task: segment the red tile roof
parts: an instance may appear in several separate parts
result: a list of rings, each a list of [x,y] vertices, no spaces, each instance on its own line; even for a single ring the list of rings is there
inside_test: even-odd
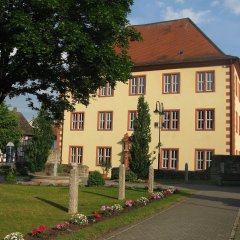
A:
[[[130,42],[129,50],[129,54],[134,62],[135,66],[146,66],[170,63],[198,61],[201,60],[208,60],[229,58],[230,56],[224,54],[189,18],[182,19],[164,22],[150,24],[131,26],[141,33],[143,40],[139,42]]]

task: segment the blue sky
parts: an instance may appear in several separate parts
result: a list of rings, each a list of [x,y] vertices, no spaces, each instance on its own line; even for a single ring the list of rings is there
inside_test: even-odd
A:
[[[129,18],[131,25],[135,25],[148,23],[159,22],[182,18],[189,17],[225,54],[236,56],[240,57],[240,0],[135,0],[131,13],[128,18]],[[27,104],[24,97],[19,97],[6,101],[13,107],[17,107],[18,111],[22,112],[27,119],[30,120],[34,117],[36,113],[27,107]]]

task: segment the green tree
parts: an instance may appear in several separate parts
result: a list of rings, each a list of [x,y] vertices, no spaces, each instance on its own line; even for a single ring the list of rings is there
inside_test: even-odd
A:
[[[46,106],[50,112],[54,113],[55,118],[62,119],[63,109],[73,110],[74,103],[80,102],[86,105],[89,103],[89,97],[95,94],[98,88],[109,82],[113,88],[118,80],[124,82],[129,79],[132,66],[132,62],[127,54],[129,39],[135,40],[140,38],[134,29],[130,27],[127,18],[134,0],[64,0],[0,0],[0,100],[0,104],[8,95],[11,97],[27,93],[36,95],[38,100]],[[30,107],[35,106],[29,97]]]
[[[137,117],[134,122],[134,130],[132,136],[132,142],[130,150],[130,157],[129,166],[132,171],[136,174],[137,174],[138,178],[145,178],[147,175],[150,164],[151,164],[149,150],[149,144],[151,140],[150,119],[149,108],[147,101],[146,103],[143,96],[140,96],[138,100],[137,113]]]
[[[0,149],[3,151],[5,151],[7,143],[9,142],[13,142],[15,146],[17,146],[19,142],[21,137],[21,133],[22,133],[20,129],[18,116],[16,114],[14,111],[9,111],[8,107],[4,102],[0,104]]]
[[[49,155],[51,147],[53,146],[54,137],[53,128],[53,123],[49,116],[48,112],[44,108],[42,106],[36,118],[34,119],[33,124],[33,137],[30,144],[27,147],[25,155],[25,160],[26,158],[28,168],[31,172],[40,171],[43,169]]]

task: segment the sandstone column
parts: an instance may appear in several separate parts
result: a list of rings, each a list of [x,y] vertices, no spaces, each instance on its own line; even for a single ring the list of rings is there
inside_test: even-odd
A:
[[[73,166],[73,167],[70,172],[69,187],[69,206],[68,213],[73,214],[77,213],[78,211],[78,188],[79,182],[78,169],[78,165],[75,163],[71,165]]]
[[[148,191],[149,193],[153,193],[154,189],[154,169],[152,165],[151,164],[149,168],[149,172],[148,187]]]
[[[125,165],[123,164],[122,163],[119,167],[119,194],[118,199],[120,200],[124,200],[125,198]]]

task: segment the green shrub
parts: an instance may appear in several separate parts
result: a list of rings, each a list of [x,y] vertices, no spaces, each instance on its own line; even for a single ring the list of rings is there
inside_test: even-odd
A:
[[[115,167],[111,169],[111,179],[114,180],[118,179],[119,177],[119,168],[117,167]]]
[[[126,181],[133,182],[135,182],[137,179],[137,175],[133,172],[130,170],[126,170],[126,174],[125,177]],[[112,180],[116,180],[119,179],[119,168],[117,167],[113,168],[111,170],[111,178]]]
[[[57,169],[57,173],[60,174],[64,173],[64,170],[62,166],[60,165],[58,165]]]
[[[24,176],[28,175],[28,166],[27,162],[17,162],[15,163],[16,169],[17,174]]]
[[[137,175],[133,172],[131,170],[127,170],[126,172],[126,176],[125,177],[126,181],[133,182],[135,182],[137,179]]]
[[[4,165],[0,167],[0,175],[5,175],[6,176],[9,172],[13,171],[11,169],[11,166],[4,166]]]
[[[102,175],[99,171],[93,171],[95,172],[90,172],[88,182],[88,186],[103,186],[105,183],[105,181]]]
[[[16,176],[13,172],[9,172],[5,177],[5,179],[6,183],[10,183],[11,184],[16,183]]]

